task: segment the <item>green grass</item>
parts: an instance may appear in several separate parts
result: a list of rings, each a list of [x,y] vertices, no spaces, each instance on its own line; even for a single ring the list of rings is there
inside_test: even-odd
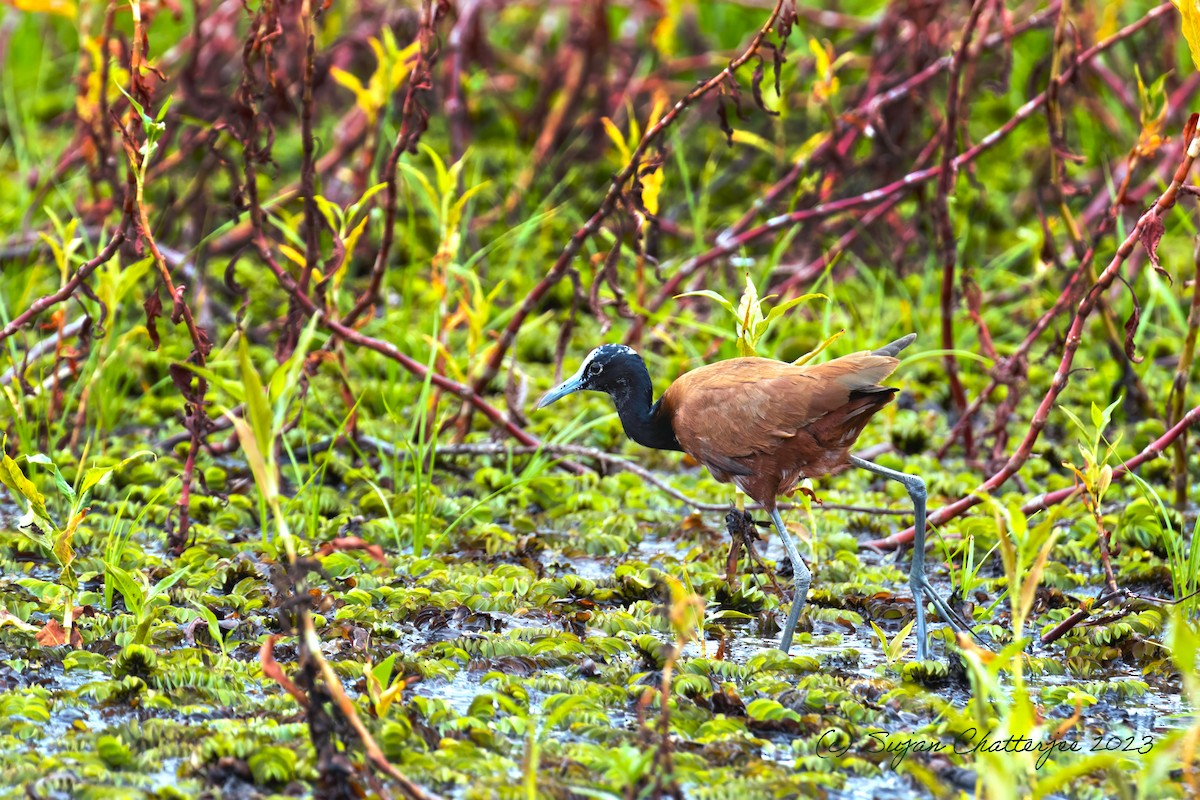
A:
[[[0,796],[191,797],[221,789],[250,796],[315,794],[323,759],[302,708],[272,674],[301,681],[300,637],[309,635],[387,760],[424,787],[458,798],[663,797],[676,784],[692,799],[872,793],[880,784],[911,797],[1187,797],[1186,777],[1177,771],[1195,739],[1196,507],[1172,508],[1172,465],[1165,457],[1108,484],[1104,470],[1130,460],[1166,428],[1128,399],[1097,314],[1033,455],[985,508],[937,527],[928,557],[935,585],[973,604],[973,620],[994,651],[963,643],[934,623],[936,663],[912,664],[907,554],[897,560],[862,545],[910,525],[910,517],[817,505],[785,514],[812,549],[814,580],[805,629],[788,657],[771,648],[788,606],[744,559],[731,586],[722,513],[699,514],[631,473],[563,470],[562,443],[603,449],[636,461],[688,497],[723,504],[731,496],[703,470],[629,444],[606,397],[534,412],[562,342],[567,372],[600,341],[622,341],[631,329],[598,273],[614,243],[624,244],[615,264],[629,308],[645,315],[642,348],[658,391],[684,370],[740,353],[734,326],[713,298],[669,299],[656,313],[644,312],[666,280],[743,215],[829,121],[855,107],[881,48],[899,57],[896,81],[917,56],[880,40],[801,19],[791,33],[778,118],[752,102],[753,60],[739,74],[744,118],[727,107],[741,137],[731,147],[712,103],[700,103],[670,129],[662,159],[661,231],[641,230],[631,202],[582,246],[571,274],[533,311],[484,397],[545,444],[533,453],[464,454],[458,441],[459,400],[382,356],[304,324],[297,356],[276,358],[288,298],[237,227],[246,224],[243,150],[226,115],[240,76],[245,22],[187,79],[191,8],[177,21],[167,9],[153,15],[149,52],[167,76],[148,108],[173,97],[145,198],[155,240],[187,258],[170,265],[213,341],[202,369],[182,325],[171,322],[172,303],[162,292],[161,346],[151,349],[143,302],[156,290],[156,267],[128,248],[59,309],[65,326],[88,317],[91,335],[57,341],[51,312],[0,344],[7,489],[0,490]],[[623,159],[598,117],[644,131],[661,90],[665,108],[728,62],[766,10],[734,1],[698,5],[695,23],[655,32],[650,6],[608,4],[604,75],[590,75],[559,141],[538,161],[539,135],[559,104],[578,20],[563,6],[487,9],[482,21],[488,53],[470,51],[460,76],[470,136],[456,162],[447,112],[452,14],[438,23],[442,51],[420,147],[400,156],[397,223],[379,303],[357,323],[362,330],[455,381],[469,382],[522,303],[595,210]],[[878,414],[858,443],[886,466],[924,475],[934,508],[970,492],[998,468],[1022,437],[1050,384],[1068,317],[1059,317],[1031,352],[1020,380],[1000,386],[979,417],[978,453],[933,457],[954,424],[944,356],[954,356],[968,399],[984,390],[996,365],[981,349],[980,323],[957,301],[972,284],[984,300],[980,314],[1002,359],[1016,348],[1077,265],[1046,194],[1048,146],[1043,118],[1031,119],[960,175],[951,200],[959,275],[953,348],[942,349],[934,186],[911,192],[807,287],[829,299],[796,304],[740,344],[791,361],[827,342],[821,360],[919,334],[893,378],[900,400]],[[78,135],[73,119],[82,36],[98,33],[100,6],[78,20],[0,9],[0,228],[5,247],[29,226],[55,243],[0,262],[0,327],[103,248],[120,209],[104,210],[113,188],[92,178],[88,159],[56,172]],[[317,284],[337,261],[334,232],[345,241],[363,226],[337,273],[322,286],[331,313],[345,314],[367,284],[383,229],[379,170],[401,125],[404,82],[382,110],[373,150],[354,148],[316,180],[321,219]],[[1105,298],[1119,329],[1135,308],[1139,360],[1129,365],[1159,413],[1165,405],[1184,333],[1196,224],[1186,199],[1168,215],[1159,253],[1172,281],[1143,265],[1140,254]],[[837,168],[818,163],[759,220],[875,189],[911,171],[944,114],[944,77],[893,110],[896,129],[858,137]],[[298,82],[302,59],[290,18],[275,52],[281,93],[258,112],[274,124],[271,161],[257,165],[269,250],[295,276],[306,251]],[[1112,198],[1119,166],[1139,135],[1138,112],[1090,70],[1065,89],[1072,213]],[[736,305],[748,279],[760,296],[821,256],[862,219],[863,209],[753,243],[680,287],[708,291]],[[1011,62],[985,52],[971,70],[964,147],[1002,126],[1045,82],[1051,30],[1032,31],[1014,40]],[[336,65],[367,82],[377,61],[365,38],[385,15],[401,48],[412,40],[410,9],[334,3],[316,29],[319,72]],[[240,407],[237,426],[207,432],[187,510],[193,524],[179,554],[168,552],[189,443],[167,446],[186,411],[173,375],[201,373],[209,383],[206,412],[214,422]],[[1103,66],[1129,89],[1135,62],[1149,82],[1171,69],[1172,91],[1192,73],[1185,56],[1152,47],[1169,38],[1154,26],[1104,56]],[[813,482],[829,505],[909,508],[901,489],[852,471]],[[1097,242],[1099,270],[1173,167],[1182,121],[1172,118],[1172,142],[1134,177],[1150,186]],[[315,152],[319,159],[343,141],[355,96],[323,72],[316,89]],[[1057,733],[1082,750],[1038,753],[955,752],[950,745],[969,728],[1045,741]],[[1092,608],[1100,591],[1098,530],[1108,530],[1117,580],[1132,596]],[[809,39],[830,41],[840,86],[820,102]],[[1031,497],[1084,483],[1094,504],[1077,498],[1027,519],[1017,509]],[[880,740],[945,742],[939,758],[912,751],[902,757],[876,750]],[[469,445],[511,441],[477,413],[461,439]],[[1084,44],[1092,43],[1105,9],[1070,10]],[[854,0],[836,10],[875,26],[887,4]],[[1086,620],[1050,646],[1039,637],[1082,607]],[[920,59],[950,52],[962,8]],[[50,621],[75,630],[83,644],[38,641]],[[338,727],[338,755],[363,763],[360,740]],[[1093,737],[1136,738],[1137,749],[1093,748]],[[999,405],[1019,393],[1003,431],[989,431]],[[1112,6],[1118,24],[1153,7],[1146,2]],[[975,786],[951,787],[945,763],[974,775]],[[116,30],[129,42],[128,7],[117,9]],[[1188,459],[1194,497],[1200,470],[1195,451]],[[769,52],[763,86],[774,109]]]

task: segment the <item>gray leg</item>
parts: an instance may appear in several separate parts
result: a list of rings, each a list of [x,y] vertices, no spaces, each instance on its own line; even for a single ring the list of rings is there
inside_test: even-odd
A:
[[[786,552],[793,566],[793,575],[794,595],[788,618],[781,636],[780,648],[785,654],[789,651],[800,612],[805,604],[811,581],[811,573],[807,565],[800,556],[792,539],[785,527],[777,509],[771,509],[770,514],[780,536]]]
[[[942,617],[953,627],[963,630],[970,630],[968,626],[933,589],[926,576],[924,566],[925,548],[926,508],[927,493],[924,481],[918,476],[903,473],[883,467],[852,455],[849,460],[856,466],[901,483],[905,486],[914,504],[915,509],[913,550],[910,574],[910,584],[916,607],[916,622],[918,641],[918,659],[924,660],[928,657],[927,630],[924,606],[926,595]]]

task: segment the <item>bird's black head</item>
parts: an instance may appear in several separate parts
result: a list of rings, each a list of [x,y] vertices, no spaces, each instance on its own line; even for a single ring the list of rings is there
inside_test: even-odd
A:
[[[537,408],[542,408],[567,395],[580,390],[605,391],[616,399],[623,398],[644,383],[647,396],[650,391],[649,379],[644,362],[639,354],[631,348],[618,344],[605,344],[592,351],[574,375],[546,394],[538,404]],[[648,396],[645,404],[650,404]]]

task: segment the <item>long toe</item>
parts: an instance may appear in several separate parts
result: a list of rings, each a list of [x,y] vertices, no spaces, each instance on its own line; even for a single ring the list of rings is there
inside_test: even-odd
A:
[[[959,613],[954,610],[949,604],[932,586],[927,579],[921,578],[920,583],[921,597],[915,598],[919,602],[924,602],[924,598],[927,597],[943,620],[955,630],[964,633],[969,633],[978,641],[983,642],[973,629],[970,623]]]

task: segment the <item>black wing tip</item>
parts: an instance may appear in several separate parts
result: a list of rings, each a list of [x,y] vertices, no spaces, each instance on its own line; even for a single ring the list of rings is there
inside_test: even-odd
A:
[[[888,356],[893,357],[913,343],[917,337],[915,333],[911,333],[894,341],[883,347],[873,351],[873,355]]]
[[[870,386],[852,390],[849,395],[850,400],[854,400],[868,398],[885,405],[891,401],[896,393],[900,391],[898,387],[886,386]]]

